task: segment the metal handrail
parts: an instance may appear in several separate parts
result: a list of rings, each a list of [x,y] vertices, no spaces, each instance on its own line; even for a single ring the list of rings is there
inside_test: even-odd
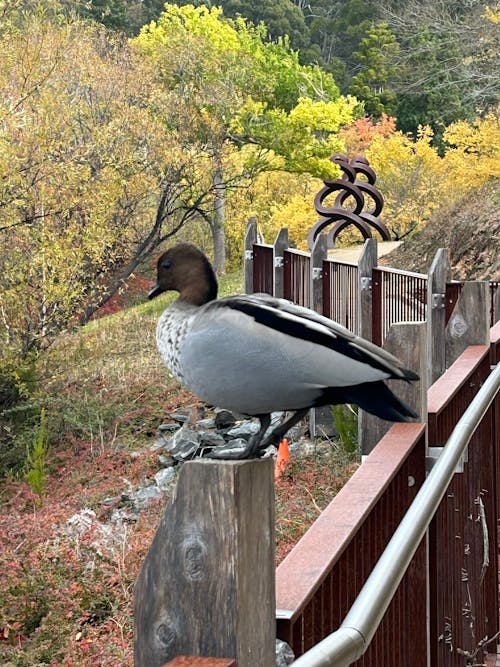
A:
[[[497,364],[453,430],[441,454],[364,585],[339,629],[328,636],[292,663],[294,667],[346,667],[362,656],[367,649],[441,501],[470,440],[500,388],[500,364]]]

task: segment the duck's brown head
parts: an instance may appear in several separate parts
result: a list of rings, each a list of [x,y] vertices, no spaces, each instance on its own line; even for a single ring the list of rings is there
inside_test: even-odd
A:
[[[169,249],[158,259],[156,283],[149,293],[148,298],[153,299],[160,294],[173,290],[179,292],[180,298],[196,306],[200,306],[217,298],[217,279],[210,263],[203,253],[190,243],[181,243]]]
[[[204,254],[192,244],[182,243],[169,249],[160,256],[157,265],[157,281],[147,296],[152,299],[164,292],[172,290],[179,292],[179,298],[185,300],[194,305],[200,306],[217,297],[217,281],[212,266]]]

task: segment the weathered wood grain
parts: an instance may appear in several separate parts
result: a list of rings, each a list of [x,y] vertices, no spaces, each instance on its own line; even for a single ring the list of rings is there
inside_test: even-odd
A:
[[[288,229],[283,227],[279,232],[274,243],[274,270],[273,295],[279,298],[283,298],[284,272],[284,264],[283,260],[284,254],[284,250],[288,248],[289,244]]]
[[[428,349],[428,380],[429,386],[446,371],[446,349],[445,334],[446,318],[445,303],[446,283],[451,280],[451,273],[448,250],[441,248],[436,253],[428,273],[427,294]]]
[[[490,304],[489,283],[485,281],[470,281],[464,283],[457,301],[445,329],[446,361],[446,368],[449,368],[469,345],[489,345],[490,339]]]
[[[245,294],[251,294],[253,291],[253,246],[257,241],[257,219],[253,217],[248,219],[244,242],[244,288]]]
[[[417,373],[420,377],[420,381],[408,382],[393,380],[386,381],[387,386],[402,400],[414,409],[419,416],[419,421],[425,422],[427,413],[427,322],[422,322],[392,324],[390,328],[383,347],[401,361],[405,367]],[[359,424],[360,446],[362,454],[369,454],[382,437],[391,428],[392,423],[360,410]]]
[[[135,667],[160,667],[181,654],[235,659],[239,667],[270,667],[275,664],[274,513],[273,460],[236,461],[201,460],[183,464],[175,494],[161,521],[136,583],[135,600],[135,638],[134,651]]]
[[[371,238],[366,240],[361,254],[358,260],[358,283],[359,323],[359,330],[354,332],[368,340],[372,340],[372,306],[373,302],[371,282],[373,269],[377,266],[377,242],[375,238]]]

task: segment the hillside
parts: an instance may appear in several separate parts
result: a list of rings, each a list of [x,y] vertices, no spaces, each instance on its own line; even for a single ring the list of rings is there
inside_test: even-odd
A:
[[[198,401],[170,377],[160,360],[155,345],[155,323],[171,297],[167,294],[149,302],[144,289],[141,304],[95,320],[79,330],[62,335],[37,366],[37,385],[28,401],[16,407],[25,428],[13,419],[4,423],[5,437],[0,439],[0,529],[0,570],[8,575],[0,579],[0,664],[5,667],[131,667],[133,663],[133,593],[135,579],[176,481],[179,465],[171,468],[164,450],[158,449],[159,425],[174,421],[171,416],[198,406]],[[276,485],[277,557],[280,561],[354,471],[354,458],[335,442],[327,441],[322,448],[299,447],[298,455]],[[44,493],[36,495],[25,480],[26,446],[33,442],[39,425],[37,415],[41,407],[46,408],[50,450],[43,470],[47,476]],[[221,278],[221,296],[242,291],[242,273],[238,272]],[[168,483],[156,481],[161,473],[168,474]]]
[[[395,250],[382,258],[381,262],[385,265],[417,272],[426,273],[438,248],[449,248],[453,279],[460,280],[486,279],[493,280],[500,280],[500,189],[498,181],[494,181],[472,193],[460,203],[440,210],[425,228],[407,240]]]

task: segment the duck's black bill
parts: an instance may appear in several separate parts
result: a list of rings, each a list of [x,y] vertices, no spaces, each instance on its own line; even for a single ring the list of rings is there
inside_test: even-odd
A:
[[[148,294],[148,299],[150,300],[156,297],[165,291],[165,290],[161,288],[158,284],[155,284]]]

